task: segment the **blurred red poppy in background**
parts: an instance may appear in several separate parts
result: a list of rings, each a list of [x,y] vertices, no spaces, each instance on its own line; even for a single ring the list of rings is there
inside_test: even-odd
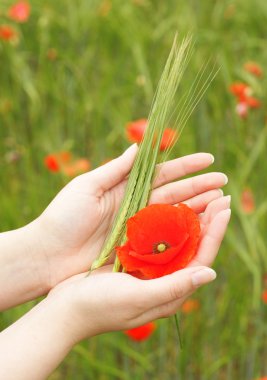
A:
[[[48,155],[44,158],[44,164],[50,172],[59,172],[64,165],[70,162],[72,156],[70,152],[64,151],[62,152],[56,153]]]
[[[242,99],[250,95],[251,93],[251,88],[246,84],[242,82],[235,82],[230,85],[229,89],[232,94],[241,100]]]
[[[19,1],[10,7],[8,11],[8,17],[13,20],[20,23],[23,23],[27,21],[30,15],[30,5],[28,2],[24,1]]]
[[[61,152],[48,155],[44,158],[44,164],[49,171],[54,172],[61,172],[67,176],[72,177],[85,172],[89,170],[91,165],[89,160],[85,158],[73,159],[72,154],[66,151]]]
[[[165,151],[166,150],[172,146],[173,146],[174,142],[176,141],[177,133],[174,129],[168,128],[166,128],[163,133],[162,139],[160,145],[160,149],[161,151]]]
[[[184,314],[188,314],[198,310],[200,309],[200,302],[198,300],[194,299],[189,299],[185,301],[182,306],[181,309]]]
[[[60,171],[60,164],[59,164],[56,156],[54,155],[49,155],[44,158],[44,163],[47,168],[52,172],[56,172]]]
[[[259,108],[261,106],[261,102],[257,99],[253,97],[247,97],[246,100],[247,105],[252,108]]]
[[[126,136],[129,142],[132,142],[141,143],[147,126],[148,124],[148,120],[146,119],[138,119],[140,120],[133,121],[127,124],[126,127]],[[160,145],[160,151],[164,151],[173,146],[176,140],[177,134],[177,133],[174,129],[170,128],[166,128],[163,133],[162,139]]]
[[[16,31],[12,26],[6,25],[0,25],[0,40],[11,41],[13,41],[17,39],[18,35]]]
[[[138,120],[131,122],[126,125],[126,136],[127,138],[129,140],[127,141],[140,143],[142,141],[147,125],[147,119],[138,119]]]
[[[261,77],[263,73],[263,71],[261,67],[258,63],[251,61],[250,62],[246,62],[244,65],[244,69],[252,74],[256,76]]]
[[[264,290],[262,293],[262,300],[266,305],[267,303],[267,290]]]
[[[236,109],[236,113],[242,118],[246,118],[248,113],[248,110],[251,108],[256,109],[254,108],[259,108],[261,105],[261,101],[256,98],[251,96],[252,92],[252,89],[246,84],[241,82],[238,82],[231,84],[229,88],[230,92],[236,97],[237,101]]]
[[[255,209],[255,202],[253,193],[251,189],[249,188],[245,188],[242,193],[241,196],[241,205],[242,211],[246,214],[251,214]]]
[[[130,338],[135,341],[139,341],[140,342],[145,340],[148,339],[155,330],[156,329],[156,325],[153,321],[142,326],[128,330],[124,331],[125,334]]]
[[[63,173],[68,176],[73,177],[79,174],[89,171],[91,165],[90,164],[89,160],[88,160],[84,158],[80,158],[80,159],[75,160],[71,163],[67,165],[64,165],[62,168]]]
[[[248,107],[247,103],[243,102],[239,102],[238,104],[237,102],[236,109],[236,113],[242,118],[246,118],[248,114],[249,107]]]

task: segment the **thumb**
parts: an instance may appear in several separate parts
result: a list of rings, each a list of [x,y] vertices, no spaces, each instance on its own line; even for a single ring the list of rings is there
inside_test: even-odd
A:
[[[150,295],[150,304],[151,308],[141,316],[140,323],[146,323],[149,321],[171,316],[176,313],[177,309],[181,306],[187,296],[194,292],[200,286],[213,281],[216,277],[215,271],[207,267],[197,267],[193,268],[187,268],[156,280],[147,281],[148,285],[147,296]],[[149,296],[146,302],[149,302]]]
[[[146,281],[144,285],[146,288],[144,292],[146,296],[146,302],[151,308],[181,299],[201,286],[212,281],[216,278],[216,273],[213,269],[202,266],[198,267],[192,267],[177,271],[172,274],[157,279]]]
[[[131,169],[135,159],[138,148],[137,144],[133,144],[120,156],[116,158],[104,165],[89,173],[96,190],[104,192],[110,189],[122,181],[127,176]]]

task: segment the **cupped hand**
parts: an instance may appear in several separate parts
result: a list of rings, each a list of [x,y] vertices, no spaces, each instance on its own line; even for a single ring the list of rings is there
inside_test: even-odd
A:
[[[54,199],[43,213],[34,223],[39,227],[35,230],[39,243],[40,250],[43,254],[49,290],[60,282],[76,274],[87,271],[99,253],[118,209],[124,193],[128,175],[133,164],[138,147],[134,144],[119,157],[96,169],[73,179]],[[210,265],[215,257],[226,228],[229,218],[229,198],[224,196],[220,188],[227,183],[227,178],[223,173],[213,172],[179,180],[180,178],[204,169],[213,163],[213,156],[207,153],[198,153],[168,161],[158,166],[151,196],[150,203],[161,203],[176,204],[180,202],[186,203],[200,215],[203,234],[198,255],[193,263],[199,265]],[[210,243],[214,249],[207,252],[206,247]]]
[[[65,335],[71,346],[84,339],[107,332],[130,329],[160,318],[168,317],[175,314],[186,298],[201,286],[210,282],[216,278],[216,274],[212,269],[202,266],[187,268],[161,278],[150,280],[140,280],[128,274],[112,272],[112,265],[106,265],[94,271],[87,277],[83,274],[74,276],[55,287],[47,297],[46,303],[63,304],[61,318],[67,328]]]
[[[197,254],[188,267],[168,275],[152,280],[144,280],[138,279],[126,273],[112,273],[112,265],[106,265],[90,273],[90,275],[82,274],[74,276],[59,284],[51,291],[47,298],[48,302],[58,300],[66,306],[63,318],[68,328],[66,334],[72,346],[81,340],[95,335],[111,331],[131,329],[156,319],[170,316],[175,314],[185,300],[201,286],[210,282],[216,278],[216,273],[208,267],[216,257],[226,230],[230,217],[230,196],[218,198],[210,202],[204,212],[200,212],[199,216],[201,225],[202,234]],[[201,207],[201,203],[195,197],[187,201],[190,206]],[[203,203],[206,196],[203,194]]]

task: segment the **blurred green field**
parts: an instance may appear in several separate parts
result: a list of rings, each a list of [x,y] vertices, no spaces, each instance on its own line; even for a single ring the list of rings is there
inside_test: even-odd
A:
[[[16,28],[18,35],[16,43],[0,42],[0,230],[4,231],[22,226],[37,217],[69,179],[59,174],[48,172],[43,163],[44,157],[52,152],[70,151],[77,157],[88,157],[93,168],[123,151],[129,144],[125,137],[125,124],[132,120],[147,117],[155,90],[176,30],[182,35],[193,33],[195,41],[194,54],[182,88],[190,84],[203,63],[211,56],[216,58],[220,71],[188,123],[172,155],[179,156],[199,151],[212,152],[215,157],[214,170],[223,171],[229,176],[229,183],[224,191],[231,194],[233,214],[228,232],[215,266],[219,278],[215,283],[197,292],[194,298],[200,301],[200,309],[189,314],[179,314],[185,349],[179,350],[174,324],[171,319],[159,321],[157,330],[149,340],[140,344],[129,341],[121,332],[93,338],[77,346],[49,380],[73,379],[172,380],[254,380],[267,375],[267,305],[262,300],[264,276],[267,272],[267,172],[266,149],[267,120],[266,103],[267,74],[265,70],[267,59],[267,2],[263,0],[189,0],[185,1],[169,0],[85,0],[31,1],[31,15],[29,21],[21,25],[6,19],[5,11],[13,2],[0,0],[0,24],[10,24]],[[236,81],[244,81],[254,89],[254,95],[263,103],[259,109],[250,110],[245,120],[236,115],[234,97],[229,91],[229,85]],[[0,328],[3,329],[32,307],[31,303],[0,314]],[[245,188],[250,188],[254,194],[255,208],[249,215],[242,210],[241,195]],[[263,75],[260,79],[244,70],[243,64],[252,60],[263,67]]]

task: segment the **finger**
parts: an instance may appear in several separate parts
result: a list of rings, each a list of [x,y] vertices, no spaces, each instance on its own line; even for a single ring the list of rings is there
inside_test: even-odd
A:
[[[128,148],[122,155],[116,158],[104,165],[98,168],[91,172],[90,171],[90,176],[92,184],[94,190],[101,191],[102,193],[108,190],[113,187],[119,183],[127,176],[131,169],[138,149],[137,144],[134,144]]]
[[[187,268],[174,273],[172,275],[166,276],[156,280],[151,280],[147,283],[155,282],[149,285],[148,295],[149,293],[148,306],[152,304],[152,307],[140,316],[140,320],[136,323],[145,323],[149,321],[170,316],[174,314],[188,296],[192,294],[197,288],[212,281],[216,278],[216,272],[210,268],[204,267],[197,267],[195,272],[190,270],[193,268]]]
[[[152,308],[180,299],[190,292],[195,290],[198,287],[202,285],[215,279],[216,275],[212,269],[202,266],[197,268],[196,267],[186,268],[169,275],[160,278],[147,281],[143,281],[143,287],[142,296],[148,307]]]
[[[227,184],[227,176],[223,173],[215,172],[201,175],[167,184],[156,189],[152,192],[149,204],[157,203],[166,204],[174,204],[188,200],[188,199],[207,191],[219,188]]]
[[[183,203],[187,205],[189,207],[194,210],[194,212],[198,214],[204,212],[204,211],[210,203],[216,199],[223,197],[223,191],[220,189],[214,189],[216,190],[211,190],[204,193],[196,196],[184,202]]]
[[[201,223],[205,225],[211,222],[212,220],[219,212],[230,208],[231,199],[231,195],[228,195],[217,199],[209,203],[205,211],[201,217],[200,216]]]
[[[157,172],[154,183],[153,187],[155,188],[163,185],[183,176],[202,170],[206,168],[211,165],[214,161],[214,155],[207,153],[198,153],[189,155],[166,162],[157,166]]]
[[[229,222],[231,214],[231,210],[229,208],[218,213],[214,218],[208,227],[206,232],[201,240],[199,248],[197,254],[194,259],[190,262],[189,266],[197,266],[201,265],[210,266],[213,262],[217,254],[226,231],[227,226]]]
[[[181,298],[177,300],[161,305],[157,307],[153,308],[144,314],[142,317],[145,318],[150,321],[150,320],[154,320],[162,318],[166,318],[175,315],[186,299],[192,295],[196,289],[191,291],[190,291]]]

